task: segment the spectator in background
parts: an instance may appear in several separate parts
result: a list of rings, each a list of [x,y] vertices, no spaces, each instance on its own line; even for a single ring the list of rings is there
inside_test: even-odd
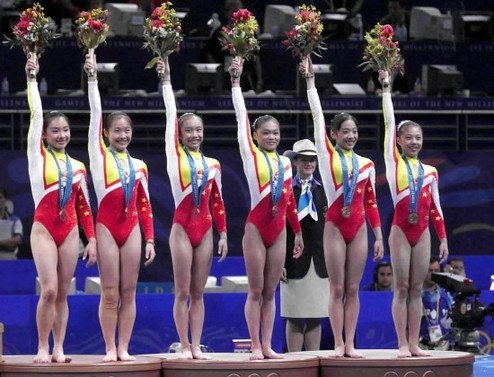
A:
[[[448,261],[447,265],[449,265],[451,269],[444,271],[446,272],[450,272],[461,276],[466,277],[465,265],[463,259],[459,257],[453,257]]]
[[[316,148],[313,142],[307,139],[303,139],[294,143],[292,151],[285,151],[284,155],[291,158],[292,164],[297,169],[292,184],[297,206],[298,217],[302,228],[302,236],[304,240],[305,250],[300,258],[294,259],[290,257],[294,244],[295,235],[290,227],[286,226],[287,236],[287,252],[280,290],[281,316],[286,318],[286,340],[288,352],[320,350],[321,341],[321,318],[328,318],[329,292],[328,274],[325,263],[323,245],[323,233],[327,208],[327,201],[323,187],[313,176],[317,166],[317,155]]]
[[[453,303],[453,299],[451,295],[432,280],[432,273],[436,273],[441,272],[440,260],[436,257],[431,257],[427,276],[424,282],[422,299],[423,309],[423,314],[421,322],[420,335],[420,340],[419,344],[421,348],[433,350],[446,350],[450,349],[451,320],[448,314]]]
[[[18,248],[22,241],[23,235],[23,228],[21,220],[16,216],[8,211],[7,204],[8,200],[7,192],[5,188],[0,187],[0,260],[16,260],[17,256]]]
[[[394,39],[398,41],[404,41],[408,40],[408,34],[410,19],[409,13],[407,12],[405,7],[404,0],[388,0],[388,14],[382,18],[379,22],[382,25],[388,24],[392,26],[394,30]]]
[[[205,46],[206,61],[209,63],[221,63],[225,68],[224,83],[225,89],[229,89],[230,82],[229,78],[229,74],[226,69],[231,65],[232,57],[227,51],[223,50],[220,41],[222,27],[220,26],[213,31]],[[243,91],[247,91],[252,90],[259,94],[263,89],[263,79],[261,62],[258,54],[254,60],[249,60],[244,62],[242,75],[240,84]],[[233,13],[244,7],[241,0],[225,0],[224,7],[224,15],[225,19],[224,24],[229,24]]]
[[[373,274],[373,282],[362,289],[368,291],[392,291],[393,281],[393,273],[391,263],[387,262],[381,262],[375,266]]]

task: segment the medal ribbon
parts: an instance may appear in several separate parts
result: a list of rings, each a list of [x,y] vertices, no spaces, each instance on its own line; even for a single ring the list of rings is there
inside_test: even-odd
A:
[[[196,208],[199,208],[201,200],[202,193],[204,192],[208,179],[209,173],[209,168],[206,160],[202,152],[200,152],[202,160],[203,168],[204,174],[203,172],[203,177],[200,188],[198,186],[198,178],[196,165],[194,160],[187,149],[183,148],[187,156],[191,177],[191,181],[193,196],[194,203]]]
[[[128,207],[134,186],[135,180],[135,169],[131,158],[128,152],[126,152],[128,160],[129,174],[128,180],[126,179],[124,170],[121,164],[116,152],[110,147],[109,149],[114,157],[117,167],[122,188],[124,195],[125,205],[127,209]]]
[[[281,196],[282,191],[283,187],[284,177],[284,168],[280,156],[276,151],[276,155],[278,159],[278,175],[276,180],[273,173],[273,169],[269,160],[267,153],[261,149],[261,153],[262,152],[266,160],[269,170],[270,182],[271,190],[271,194],[273,205],[276,206]]]
[[[353,150],[351,151],[352,155],[352,172],[351,181],[349,181],[348,171],[348,167],[345,155],[339,146],[337,145],[335,149],[337,150],[340,157],[341,165],[342,165],[343,183],[344,206],[349,206],[351,203],[355,192],[358,179],[359,171],[359,165],[357,157]]]
[[[71,195],[72,190],[73,176],[73,171],[71,163],[70,158],[65,151],[66,161],[66,175],[67,173],[65,184],[63,181],[63,176],[61,168],[57,158],[56,158],[55,154],[52,149],[48,146],[48,150],[54,159],[57,167],[58,172],[59,186],[59,203],[61,211],[65,207]]]
[[[418,201],[418,197],[423,184],[424,176],[424,170],[422,165],[419,160],[419,167],[418,172],[417,183],[415,183],[412,170],[407,157],[405,156],[401,156],[405,162],[407,169],[407,173],[410,192],[410,212],[417,213]]]

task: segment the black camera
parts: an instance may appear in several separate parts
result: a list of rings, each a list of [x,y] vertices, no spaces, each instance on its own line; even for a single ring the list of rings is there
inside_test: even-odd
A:
[[[448,273],[432,273],[431,277],[433,281],[453,295],[454,302],[449,313],[452,323],[452,329],[454,333],[455,343],[454,349],[456,350],[479,353],[479,333],[477,328],[483,326],[484,318],[489,315],[494,316],[494,304],[489,304],[486,308],[479,298],[481,291],[475,288],[473,280],[467,278],[459,275]]]

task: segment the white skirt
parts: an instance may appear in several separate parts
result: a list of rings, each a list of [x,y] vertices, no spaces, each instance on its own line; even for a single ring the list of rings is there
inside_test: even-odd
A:
[[[313,260],[311,260],[311,265],[306,275],[301,279],[289,279],[287,283],[283,282],[280,283],[280,296],[281,316],[287,318],[324,318],[328,317],[329,287],[329,282],[328,278],[320,278],[316,273]]]

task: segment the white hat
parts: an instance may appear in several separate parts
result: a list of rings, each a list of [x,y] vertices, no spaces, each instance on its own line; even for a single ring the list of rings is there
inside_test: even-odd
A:
[[[313,142],[308,139],[303,139],[298,141],[293,144],[293,150],[288,150],[283,153],[283,155],[288,157],[291,158],[295,158],[299,155],[310,156],[317,156],[317,151],[315,146]]]

